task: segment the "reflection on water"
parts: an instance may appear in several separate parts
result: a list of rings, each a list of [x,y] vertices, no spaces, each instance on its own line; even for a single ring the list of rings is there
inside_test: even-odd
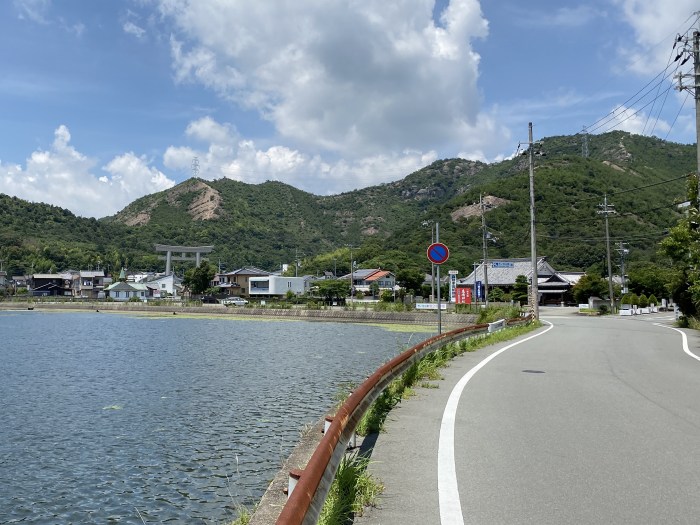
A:
[[[0,435],[0,523],[188,523],[200,519],[215,524],[237,517],[236,507],[256,502],[297,440],[304,424],[315,422],[331,404],[342,383],[359,382],[408,343],[415,344],[428,334],[393,333],[378,327],[333,323],[278,322],[129,317],[95,313],[0,312],[0,328],[2,332],[0,397],[3,401]]]

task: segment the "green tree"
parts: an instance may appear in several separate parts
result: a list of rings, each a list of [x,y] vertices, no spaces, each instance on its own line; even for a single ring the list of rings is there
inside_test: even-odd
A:
[[[185,277],[183,280],[183,284],[189,288],[193,294],[202,294],[210,287],[210,283],[214,277],[217,269],[206,261],[202,261],[199,266],[191,269],[185,272]]]
[[[686,196],[695,206],[690,208],[686,216],[681,219],[676,226],[670,229],[669,234],[661,243],[661,253],[667,256],[671,259],[673,266],[672,270],[669,274],[666,287],[673,299],[685,316],[696,316],[700,305],[700,227],[700,218],[697,188],[697,176],[693,175],[688,177]]]
[[[350,285],[349,281],[343,280],[323,280],[318,282],[318,287],[319,293],[327,302],[331,302],[335,300],[340,300],[346,298],[350,293]]]
[[[425,273],[419,269],[415,268],[402,268],[396,272],[396,281],[399,286],[410,292],[417,293],[421,293],[421,288],[425,279]]]
[[[608,284],[606,280],[598,276],[586,274],[587,275],[582,276],[572,289],[572,293],[576,302],[581,303],[587,302],[589,298],[595,296],[603,298],[608,296]]]
[[[638,294],[647,293],[645,294],[665,295],[666,286],[669,281],[669,271],[667,268],[651,262],[637,262],[630,265],[628,272],[629,278],[627,283],[630,290]]]
[[[524,275],[517,275],[513,289],[512,296],[513,300],[517,302],[522,305],[528,302],[528,291],[529,285],[527,277]]]

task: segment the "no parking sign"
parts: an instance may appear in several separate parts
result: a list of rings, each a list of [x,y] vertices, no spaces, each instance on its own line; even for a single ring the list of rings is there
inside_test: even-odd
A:
[[[427,250],[427,257],[432,263],[440,265],[444,263],[448,260],[449,256],[449,249],[445,244],[441,243],[432,243]]]

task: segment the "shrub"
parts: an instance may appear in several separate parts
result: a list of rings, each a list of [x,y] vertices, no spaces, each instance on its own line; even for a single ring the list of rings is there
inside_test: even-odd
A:
[[[639,297],[639,304],[640,308],[645,308],[649,306],[649,302],[647,297],[645,294],[641,294]]]
[[[598,308],[598,312],[599,311],[601,315],[605,315],[609,313],[609,306],[605,304],[601,304]]]
[[[478,323],[484,323],[493,322],[502,319],[510,319],[519,317],[520,313],[520,309],[519,306],[499,306],[497,307],[491,307],[482,309],[479,313]]]
[[[384,302],[389,302],[393,301],[394,297],[393,291],[389,290],[385,290],[383,291],[382,291],[380,299]]]
[[[653,305],[656,306],[660,303],[654,294],[651,294],[649,297],[648,301],[649,305]]]

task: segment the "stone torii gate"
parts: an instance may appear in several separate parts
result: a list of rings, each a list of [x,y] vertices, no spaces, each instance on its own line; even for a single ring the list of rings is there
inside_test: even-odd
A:
[[[160,256],[159,259],[166,260],[166,266],[165,275],[171,275],[171,265],[172,261],[181,261],[194,262],[198,267],[202,258],[200,254],[206,254],[211,252],[214,247],[212,246],[189,247],[183,246],[176,246],[157,244],[155,244],[155,252],[166,252],[166,256]]]

